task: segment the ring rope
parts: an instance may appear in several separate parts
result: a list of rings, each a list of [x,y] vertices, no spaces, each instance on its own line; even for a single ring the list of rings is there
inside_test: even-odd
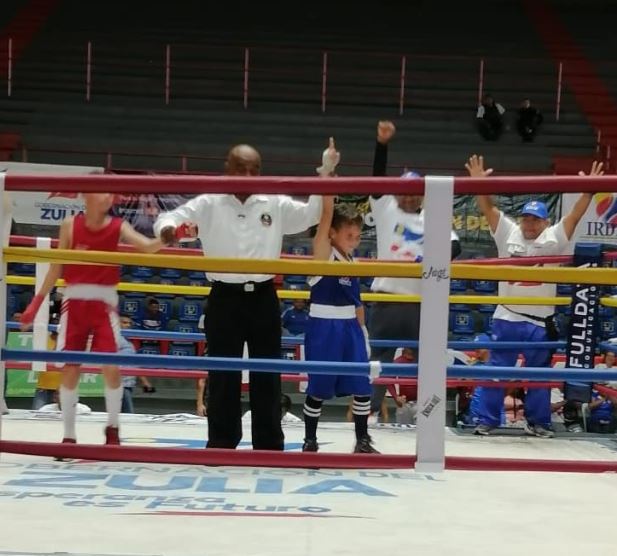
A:
[[[205,342],[208,338],[202,333],[195,333],[164,331],[156,331],[136,329],[125,329],[120,332],[124,337],[134,339],[180,342]],[[458,350],[469,350],[474,351],[478,349],[506,350],[519,349],[523,350],[528,348],[528,344],[520,341],[480,342],[459,340],[459,341],[448,341],[448,347]],[[419,341],[413,340],[368,339],[372,347],[401,347],[419,348]],[[562,349],[566,347],[566,341],[545,341],[543,342],[534,342],[534,348],[543,349]],[[304,338],[300,336],[282,336],[281,344],[288,346],[304,345]],[[8,329],[16,330],[20,329],[20,324],[10,320],[7,324]],[[57,331],[59,325],[48,325],[48,330]],[[616,344],[606,344],[616,349]]]
[[[252,451],[219,449],[200,450],[181,448],[155,448],[143,446],[108,446],[66,443],[62,444],[18,441],[0,441],[0,452],[48,457],[105,461],[194,465],[266,467],[342,469],[410,469],[414,467],[417,459],[415,455],[360,454],[288,452],[250,450]],[[534,459],[445,456],[445,469],[452,470],[532,472],[598,473],[617,472],[617,461],[543,460]]]
[[[51,249],[37,249],[17,247],[4,248],[5,262],[23,262],[32,263],[41,262],[63,264],[67,263],[132,265],[228,273],[249,273],[338,276],[342,273],[351,276],[371,276],[421,278],[423,273],[423,265],[416,263],[354,263],[326,262],[311,260],[305,261],[215,258],[187,256],[160,255]],[[501,266],[459,264],[450,266],[450,278],[463,279],[519,281],[523,282],[572,283],[600,285],[614,285],[617,281],[617,269],[605,268],[582,268],[540,267],[522,268],[507,265]],[[438,279],[447,277],[447,269],[430,269],[436,274],[430,274],[428,278]]]
[[[563,387],[563,381],[540,382],[511,380],[501,381],[492,380],[486,381],[471,379],[447,379],[447,388],[490,387],[521,388],[559,388]],[[155,378],[196,379],[209,377],[207,371],[200,372],[191,370],[171,369],[157,369],[137,367],[120,367],[119,371],[122,376],[145,376]],[[378,377],[373,380],[372,384],[385,385],[418,386],[418,379],[402,377]],[[25,362],[7,361],[6,366],[8,370],[31,372],[32,368],[31,364]],[[281,374],[281,381],[291,383],[300,383],[307,381],[307,374]],[[88,374],[102,374],[101,367],[81,366],[81,372]],[[604,386],[606,392],[617,397],[617,390]],[[58,368],[49,363],[46,370],[58,372]]]
[[[513,296],[483,295],[449,295],[449,302],[453,304],[469,304],[473,305],[492,304],[525,305],[569,305],[572,300],[568,297],[535,297]],[[208,286],[173,285],[167,284],[120,282],[117,287],[118,291],[124,291],[140,293],[169,294],[192,296],[208,296],[212,289]],[[378,293],[366,292],[361,294],[362,301],[369,302],[398,302],[416,303],[421,301],[421,295]],[[306,290],[277,290],[277,294],[280,299],[302,299],[309,300],[310,292]],[[6,279],[6,283],[10,285],[35,286],[35,277],[10,275]],[[617,306],[617,298],[606,297],[601,299],[606,301],[605,306]],[[64,279],[59,279],[56,283],[56,287],[65,287]]]
[[[362,363],[307,361],[297,361],[274,359],[252,359],[186,356],[177,358],[157,355],[131,355],[100,353],[88,353],[71,351],[55,352],[36,350],[20,350],[3,348],[1,354],[2,360],[35,361],[81,364],[86,363],[121,366],[126,365],[153,366],[159,368],[166,366],[172,369],[237,371],[247,369],[258,372],[309,372],[313,374],[335,374],[353,376],[364,376],[370,372],[370,363]],[[507,380],[514,379],[523,380],[600,382],[617,381],[617,370],[604,369],[594,370],[555,369],[540,367],[513,367],[452,365],[447,367],[448,376],[452,378],[489,380],[494,379]],[[382,363],[383,376],[417,377],[418,364]]]
[[[552,256],[507,257],[501,258],[459,259],[452,261],[452,265],[463,264],[488,265],[503,265],[510,264],[518,266],[549,264],[571,264],[573,261],[573,255],[557,255]],[[171,254],[185,256],[191,255],[204,256],[203,250],[196,248],[164,247],[157,254]],[[28,236],[16,235],[10,235],[10,245],[24,247],[36,247],[36,238]],[[309,255],[299,255],[288,253],[281,253],[281,258],[295,260],[309,260],[313,257]],[[118,249],[122,252],[132,253],[137,252],[134,247],[128,244],[119,244]],[[613,260],[617,259],[617,251],[612,251],[603,253],[605,260]],[[358,257],[355,261],[369,261],[394,262],[393,260]],[[58,243],[58,239],[51,239],[51,248],[57,248]]]
[[[405,179],[382,177],[339,177],[333,178],[282,176],[254,176],[248,177],[232,176],[182,175],[110,175],[106,174],[72,175],[24,175],[8,174],[5,179],[5,190],[10,191],[48,191],[138,194],[167,193],[171,191],[177,194],[184,193],[273,194],[308,195],[373,194],[424,195],[426,178]],[[460,195],[517,194],[603,192],[617,192],[617,178],[613,175],[598,176],[504,176],[485,178],[456,176],[452,178],[454,182],[454,193]]]

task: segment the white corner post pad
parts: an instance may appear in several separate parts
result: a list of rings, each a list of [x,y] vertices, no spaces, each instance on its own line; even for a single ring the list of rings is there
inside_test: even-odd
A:
[[[372,384],[374,380],[380,376],[382,368],[381,366],[381,362],[379,361],[369,361],[369,379],[371,384]]]
[[[425,181],[424,218],[424,247],[423,270],[421,284],[421,313],[419,343],[418,400],[416,450],[417,458],[415,470],[423,473],[442,472],[445,467],[445,434],[447,358],[446,354],[447,344],[449,301],[452,217],[454,177],[426,176]]]
[[[6,266],[4,262],[3,251],[4,247],[8,246],[9,241],[11,216],[9,207],[5,205],[9,202],[4,188],[5,172],[0,172],[0,200],[2,203],[2,209],[0,212],[0,232],[2,235],[0,243],[0,349],[6,348],[6,321],[7,299]],[[4,396],[4,388],[6,373],[4,360],[0,360],[0,441],[2,438],[2,415],[7,409],[6,402]]]
[[[49,296],[46,297],[34,318],[33,331],[32,349],[46,351],[48,343],[49,305]],[[35,266],[35,293],[40,290],[50,267],[50,263],[45,263],[37,262]],[[36,242],[37,249],[51,249],[51,238],[47,237],[37,237]],[[46,371],[47,367],[47,362],[32,362],[32,371]]]

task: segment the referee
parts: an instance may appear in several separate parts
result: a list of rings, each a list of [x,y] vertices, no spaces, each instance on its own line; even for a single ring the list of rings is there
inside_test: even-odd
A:
[[[154,225],[154,232],[166,242],[174,242],[180,225],[190,223],[198,226],[198,236],[207,255],[213,257],[271,259],[280,258],[283,236],[301,232],[318,223],[321,215],[321,196],[311,196],[307,204],[283,195],[260,195],[205,194],[199,196],[170,212],[161,214]],[[279,302],[271,275],[250,274],[206,273],[212,284],[206,311],[205,330],[208,343],[208,355],[214,357],[242,357],[245,341],[251,358],[279,358],[281,346],[281,322]],[[208,448],[236,449],[242,437],[241,412],[241,371],[210,371],[208,405]],[[255,450],[284,450],[284,438],[281,426],[281,382],[279,373],[251,372],[249,389],[252,420],[252,443]],[[259,176],[261,168],[261,157],[257,150],[247,145],[236,145],[229,151],[225,165],[226,176]]]

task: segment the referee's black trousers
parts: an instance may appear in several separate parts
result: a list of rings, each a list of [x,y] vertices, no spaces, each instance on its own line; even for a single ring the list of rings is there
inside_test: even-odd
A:
[[[242,357],[244,342],[248,344],[249,358],[280,358],[281,340],[281,326],[279,301],[272,280],[267,282],[243,285],[215,282],[210,293],[205,314],[205,329],[209,357]],[[210,371],[208,385],[208,448],[236,448],[242,438],[241,407],[241,371]],[[252,420],[252,443],[254,449],[271,450],[284,450],[284,438],[281,426],[281,382],[279,373],[251,372],[249,389]]]

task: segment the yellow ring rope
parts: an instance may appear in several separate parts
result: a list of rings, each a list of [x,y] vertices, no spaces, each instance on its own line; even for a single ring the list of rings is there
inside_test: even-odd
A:
[[[314,261],[310,260],[295,261],[283,260],[229,259],[194,256],[182,256],[51,249],[47,250],[22,247],[6,247],[4,253],[6,262],[18,262],[33,263],[40,262],[64,264],[64,263],[133,265],[214,272],[337,276],[343,274],[351,276],[374,276],[419,278],[423,271],[422,265],[417,263],[391,263],[387,262],[371,263],[350,263]],[[485,265],[455,264],[450,267],[450,277],[456,279],[495,280],[525,282],[571,283],[617,285],[617,269],[601,268],[522,267],[499,265]]]
[[[489,304],[528,305],[570,305],[570,297],[532,297],[485,295],[449,295],[449,302],[453,304],[468,304],[472,305]],[[120,282],[117,290],[144,293],[201,296],[208,296],[211,288],[203,286],[176,285],[145,283]],[[421,297],[417,295],[391,294],[380,293],[361,293],[362,301],[371,302],[420,302]],[[309,291],[303,290],[277,290],[278,297],[282,299],[309,299]],[[35,284],[35,277],[8,275],[6,279],[6,284],[31,286]],[[617,308],[617,298],[605,297],[600,300],[603,305]],[[58,280],[56,284],[60,288],[65,285],[63,280]]]

